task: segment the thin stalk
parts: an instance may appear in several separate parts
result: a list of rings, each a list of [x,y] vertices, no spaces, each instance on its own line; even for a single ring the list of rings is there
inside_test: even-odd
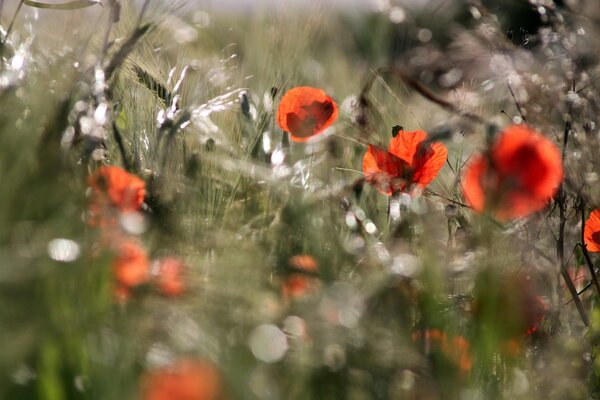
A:
[[[595,268],[593,264],[585,243],[584,233],[585,221],[585,203],[582,199],[580,203],[581,213],[581,241],[578,245],[581,249],[589,269],[592,280],[592,282],[596,289],[600,297],[600,284],[598,280]]]
[[[582,321],[586,327],[589,327],[590,322],[573,282],[568,273],[566,266],[564,255],[564,233],[566,222],[566,196],[563,185],[561,183],[556,199],[556,203],[559,209],[559,231],[556,249],[561,275],[572,297]],[[568,144],[569,134],[571,127],[571,123],[570,119],[566,122],[563,137],[562,159],[564,166],[564,161],[566,157],[566,152]],[[569,109],[569,117],[571,114],[571,109]]]
[[[477,123],[483,124],[487,123],[483,118],[475,114],[461,110],[452,103],[438,96],[432,92],[420,82],[398,67],[389,65],[380,67],[373,71],[372,75],[365,83],[362,89],[360,99],[366,99],[366,95],[369,91],[374,82],[376,77],[386,73],[398,78],[426,99],[438,105],[447,111],[459,115]]]
[[[590,257],[589,253],[584,243],[578,243],[578,244],[581,248],[588,267],[590,271],[591,276],[593,285],[594,285],[600,297],[600,283],[599,283],[595,269]]]
[[[145,12],[146,12],[150,2],[150,0],[146,0],[143,5],[139,15],[135,26],[137,27],[141,26]]]
[[[20,0],[14,15],[7,29],[5,37],[3,41],[2,40],[2,45],[4,45],[8,39],[12,30],[17,17],[24,3],[24,0]]]
[[[110,34],[112,30],[113,26],[113,22],[112,13],[113,12],[109,13],[109,19],[107,29],[106,29],[103,41],[102,52],[102,59],[103,61],[108,51],[109,45]]]
[[[511,85],[510,82],[507,82],[508,88],[511,95],[518,111],[522,120],[522,121],[526,123],[527,121],[524,115],[522,108],[515,95]]]
[[[122,136],[117,126],[116,122],[113,121],[113,128],[112,130],[114,139],[117,144],[122,160],[124,166],[127,171],[132,172],[132,166],[127,155]]]

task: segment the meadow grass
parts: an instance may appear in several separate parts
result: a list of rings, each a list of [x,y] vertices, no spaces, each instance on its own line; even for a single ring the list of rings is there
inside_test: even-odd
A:
[[[195,8],[185,2],[133,4],[114,0],[80,10],[56,11],[23,4],[9,37],[3,40],[0,80],[0,338],[0,399],[117,399],[150,398],[144,389],[149,373],[182,359],[205,360],[218,369],[221,388],[213,399],[377,399],[598,398],[598,297],[589,270],[598,259],[591,253],[589,266],[581,249],[584,221],[597,205],[597,129],[598,15],[593,0],[575,2],[531,1],[399,2],[369,11],[331,9],[322,4],[243,13]],[[556,143],[564,160],[564,183],[544,209],[521,218],[498,220],[491,209],[482,214],[471,210],[461,188],[465,169],[474,154],[487,150],[507,125],[525,122]],[[369,144],[387,147],[396,124],[408,131],[423,129],[448,148],[448,161],[422,195],[384,195],[363,179],[363,158]],[[333,125],[307,143],[293,143],[274,121],[282,94],[296,85],[323,88],[339,105],[340,115]],[[90,179],[102,165],[117,166],[144,180],[146,193],[139,212],[119,215],[115,230],[91,223],[95,190]],[[120,241],[139,241],[152,261],[149,281],[132,289],[125,300],[115,295],[115,261]],[[163,257],[175,257],[184,263],[182,295],[164,296],[155,280]],[[307,288],[297,297],[285,293],[290,278],[300,274]],[[303,270],[292,262],[297,255],[309,255],[318,266],[316,271]],[[16,4],[4,6],[0,23],[9,26]],[[565,280],[582,293],[574,297]]]

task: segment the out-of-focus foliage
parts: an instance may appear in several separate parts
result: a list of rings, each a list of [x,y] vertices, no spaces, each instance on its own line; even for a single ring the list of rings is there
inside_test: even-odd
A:
[[[600,10],[595,0],[415,1],[377,0],[353,9],[332,9],[321,3],[241,12],[157,1],[135,4],[113,0],[79,10],[54,10],[1,2],[0,132],[0,399],[111,399],[162,398],[164,390],[200,390],[204,399],[371,399],[426,398],[586,399],[600,397],[600,313],[590,271],[599,258],[582,250],[583,220],[600,204],[598,110]],[[542,212],[506,223],[471,211],[461,194],[461,172],[474,152],[483,151],[506,125],[527,122],[561,148],[565,171],[563,187]],[[448,162],[421,196],[397,193],[388,198],[363,181],[362,162],[368,143],[386,147],[398,125],[410,130],[422,129],[449,149]],[[322,87],[340,106],[339,120],[308,143],[292,143],[274,122],[281,95],[294,86]],[[91,177],[103,165],[117,166],[145,181],[143,205],[125,210],[110,204],[111,218],[95,220],[94,197],[105,188]],[[148,278],[127,288],[115,277],[124,242],[135,244],[137,261]]]

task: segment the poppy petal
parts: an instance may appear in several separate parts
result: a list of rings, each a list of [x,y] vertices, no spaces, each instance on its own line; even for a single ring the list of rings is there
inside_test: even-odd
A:
[[[94,206],[98,207],[98,202],[102,202],[104,198],[113,206],[122,211],[138,211],[143,203],[146,192],[145,189],[145,182],[138,177],[118,167],[112,166],[103,166],[87,179],[94,192]]]
[[[409,131],[400,130],[396,136],[390,141],[389,150],[390,153],[403,160],[410,165],[413,165],[414,157],[421,143],[427,139],[427,133],[421,130]]]
[[[145,250],[134,240],[130,240],[120,244],[117,256],[113,263],[113,270],[116,280],[122,287],[127,288],[133,287],[143,283],[148,279],[149,265],[149,260]]]
[[[466,200],[478,213],[488,208],[494,211],[496,217],[502,220],[524,217],[545,208],[560,185],[563,175],[563,170],[560,152],[555,144],[540,133],[524,125],[513,125],[504,130],[490,149],[488,154],[476,156],[466,169],[463,179],[463,193]]]
[[[174,362],[173,364],[157,369],[146,374],[142,382],[143,393],[142,400],[181,400],[186,399],[216,400],[222,398],[223,395],[221,375],[216,366],[209,362],[202,360],[185,359]]]
[[[296,255],[291,257],[288,261],[289,266],[295,269],[303,271],[313,272],[317,272],[318,266],[317,262],[312,256],[305,254]]]
[[[585,223],[584,232],[584,240],[586,247],[589,252],[600,252],[600,209],[594,209],[591,213],[588,219]]]
[[[333,123],[338,116],[338,108],[336,103],[323,90],[310,87],[297,87],[288,91],[282,98],[277,113],[276,120],[281,129],[290,133],[291,140],[298,142],[304,142],[308,140],[313,136],[322,132]]]
[[[156,284],[159,290],[164,296],[171,297],[175,297],[181,295],[185,289],[185,285],[183,281],[184,264],[178,258],[167,257],[160,260],[159,263],[158,274],[156,278]]]
[[[365,179],[376,187],[380,191],[385,194],[390,195],[394,192],[401,190],[406,186],[406,181],[403,176],[410,171],[409,165],[403,160],[385,150],[373,145],[369,145],[366,153],[363,159],[363,171],[365,175]]]
[[[446,162],[448,153],[446,146],[439,142],[435,142],[430,144],[426,151],[423,152],[415,157],[413,165],[414,167],[413,182],[423,188],[424,188],[432,182]]]
[[[524,125],[513,125],[503,132],[494,146],[492,157],[496,168],[501,175],[516,177],[516,184],[539,199],[549,199],[556,191],[562,179],[562,165],[560,152],[555,144],[546,138],[540,133]]]
[[[463,195],[466,201],[472,208],[474,210],[478,212],[483,212],[485,208],[485,195],[482,183],[483,176],[487,174],[488,168],[488,161],[484,156],[480,155],[470,161],[466,168],[466,171],[463,177],[462,183],[463,189]]]

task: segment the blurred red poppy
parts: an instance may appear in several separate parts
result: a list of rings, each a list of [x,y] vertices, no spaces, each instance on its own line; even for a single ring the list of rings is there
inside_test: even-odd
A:
[[[216,400],[222,398],[221,378],[218,369],[212,363],[201,360],[184,359],[176,362],[171,365],[153,371],[147,374],[142,381],[142,400]]]
[[[365,175],[365,179],[383,193],[389,195],[402,191],[409,190],[413,184],[422,189],[431,183],[435,178],[447,159],[447,148],[440,142],[427,143],[427,133],[421,130],[413,131],[400,130],[396,136],[390,141],[389,151],[370,144],[363,160],[363,171]]]
[[[423,343],[426,353],[428,354],[433,351],[440,351],[446,358],[457,366],[462,374],[468,374],[472,367],[472,360],[470,354],[470,344],[467,339],[460,335],[454,336],[449,336],[444,332],[438,329],[427,329],[423,332],[415,332],[412,336],[413,341]]]
[[[512,125],[503,131],[487,153],[474,157],[467,167],[463,179],[463,191],[465,199],[476,212],[491,210],[501,220],[523,217],[543,209],[558,189],[563,177],[563,170],[560,151],[555,144],[540,133],[524,125]]]
[[[298,255],[291,257],[288,262],[289,266],[295,269],[312,272],[316,272],[318,265],[315,259],[311,255],[301,254],[303,255]]]
[[[155,279],[156,286],[161,293],[166,296],[171,297],[179,296],[184,292],[185,288],[182,275],[184,270],[184,264],[179,259],[172,257],[167,257],[158,261],[158,266],[157,275]]]
[[[305,142],[315,135],[321,133],[334,122],[338,115],[338,108],[336,103],[321,89],[309,87],[295,87],[284,94],[281,100],[277,113],[276,121],[282,130],[290,133],[291,140],[298,142]]]
[[[288,263],[291,270],[284,278],[282,286],[282,296],[287,299],[292,298],[298,298],[303,296],[316,287],[317,283],[316,274],[318,267],[316,260],[311,255],[297,255],[289,258]]]
[[[589,217],[585,223],[584,234],[584,240],[586,248],[589,252],[600,252],[600,209],[596,209],[591,212]]]
[[[107,205],[113,206],[123,212],[139,210],[144,200],[145,194],[145,182],[138,177],[118,167],[112,166],[103,166],[97,170],[94,174],[89,177],[88,181],[93,193],[92,204],[96,207]]]
[[[113,272],[117,283],[126,289],[146,282],[148,278],[149,266],[149,260],[146,252],[136,240],[126,240],[118,245],[116,258],[113,263]]]

